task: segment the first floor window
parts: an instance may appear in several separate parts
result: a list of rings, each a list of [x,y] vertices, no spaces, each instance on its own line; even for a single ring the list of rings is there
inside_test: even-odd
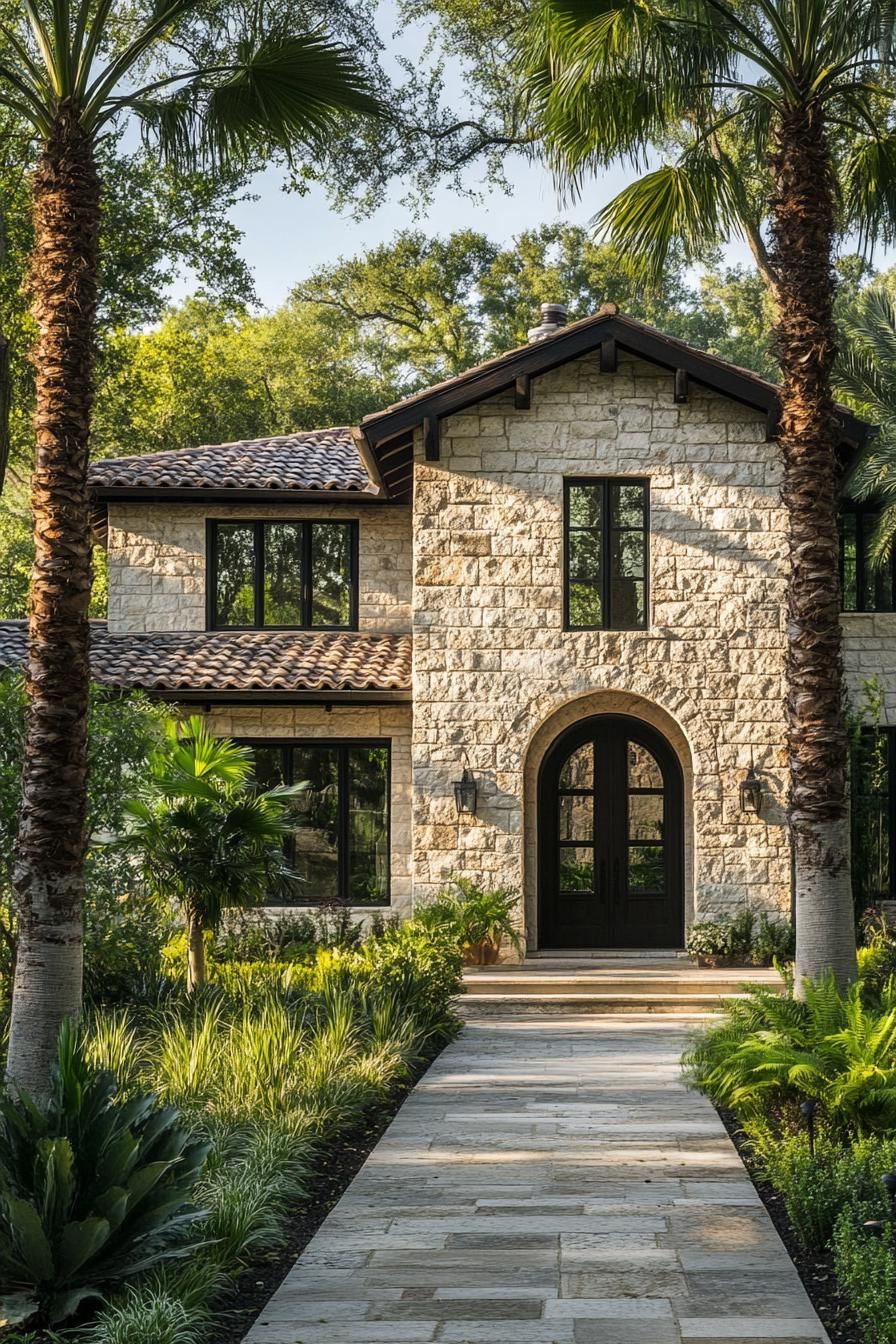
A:
[[[647,625],[648,582],[649,488],[647,480],[623,478],[591,478],[565,481],[564,574],[564,624],[567,629],[644,629]]]
[[[214,521],[209,524],[209,625],[214,628],[254,628],[258,627],[334,629],[353,628],[357,622],[357,531],[355,522],[308,520],[292,522],[270,522]]]
[[[383,905],[389,902],[390,853],[389,834],[390,749],[387,743],[316,741],[276,743],[250,742],[254,755],[256,784],[264,790],[281,784],[298,785],[302,790],[290,804],[292,831],[287,848],[288,859],[301,880],[289,904],[316,904]]]
[[[842,609],[848,612],[893,612],[896,608],[896,551],[887,559],[877,564],[872,563],[871,544],[879,519],[879,512],[872,507],[843,504],[840,516],[840,550]]]
[[[850,780],[851,808],[851,856],[854,898],[859,911],[884,899],[896,899],[896,871],[894,867],[896,848],[896,728],[865,728],[855,738],[852,745]]]

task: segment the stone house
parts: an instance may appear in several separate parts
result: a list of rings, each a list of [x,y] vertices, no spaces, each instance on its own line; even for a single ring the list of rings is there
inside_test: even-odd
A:
[[[787,779],[783,707],[788,524],[780,496],[777,388],[758,378],[606,307],[567,327],[560,306],[548,306],[526,345],[344,428],[99,462],[90,469],[97,528],[109,552],[109,618],[92,632],[95,676],[116,686],[135,686],[208,715],[215,730],[253,744],[259,782],[304,782],[291,851],[308,900],[339,899],[356,908],[406,912],[460,874],[520,892],[519,917],[529,948],[679,948],[693,919],[749,907],[786,915],[791,903],[791,858],[784,808]],[[852,694],[872,675],[883,684],[883,725],[896,724],[896,622],[892,576],[865,575],[868,514],[851,510],[844,522],[845,657]],[[861,446],[869,427],[841,413],[844,461]],[[22,658],[23,628],[0,626],[0,662]],[[881,864],[894,826],[883,788],[880,792]]]

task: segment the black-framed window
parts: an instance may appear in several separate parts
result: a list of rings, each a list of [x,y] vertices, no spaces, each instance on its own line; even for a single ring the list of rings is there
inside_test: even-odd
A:
[[[307,786],[289,805],[294,829],[287,845],[288,859],[303,882],[285,902],[291,905],[338,904],[388,906],[390,899],[390,744],[382,741],[339,741],[320,739],[291,741],[250,740],[247,744],[253,749],[255,779],[259,788],[268,789],[283,784]]]
[[[649,481],[639,478],[595,478],[567,479],[564,484],[564,626],[568,629],[645,629],[648,623]]]
[[[896,728],[869,728],[861,730],[854,738],[851,751],[850,786],[851,821],[851,866],[856,907],[860,910],[882,899],[896,899]]]
[[[282,628],[350,629],[357,628],[357,522],[329,520],[273,521],[211,520],[208,525],[207,546],[209,581],[207,622],[210,628]]]
[[[851,503],[843,503],[840,512],[840,552],[842,609],[847,612],[896,612],[896,549],[890,560],[878,566],[872,567],[869,554],[870,544],[879,520],[879,513],[875,508]]]

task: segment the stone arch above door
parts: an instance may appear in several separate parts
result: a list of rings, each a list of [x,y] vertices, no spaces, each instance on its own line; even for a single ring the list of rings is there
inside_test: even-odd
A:
[[[694,909],[694,874],[695,862],[693,798],[694,772],[693,755],[689,739],[681,725],[667,710],[643,697],[630,693],[606,690],[593,692],[576,698],[555,709],[540,725],[532,737],[526,756],[524,776],[524,896],[527,948],[534,951],[539,945],[539,816],[538,809],[539,777],[543,761],[556,742],[577,724],[601,715],[624,716],[638,721],[662,735],[678,762],[682,778],[683,824],[683,898],[685,927],[692,921]],[[711,735],[705,746],[711,747]]]

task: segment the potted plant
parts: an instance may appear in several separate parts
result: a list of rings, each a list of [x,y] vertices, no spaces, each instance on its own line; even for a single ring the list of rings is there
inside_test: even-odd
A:
[[[461,946],[465,965],[492,965],[497,961],[505,940],[511,944],[518,953],[522,953],[522,942],[514,921],[519,902],[518,894],[510,888],[485,888],[468,878],[456,878],[452,885],[454,889],[442,892],[430,908],[442,923],[450,925]]]
[[[689,954],[695,958],[699,967],[708,968],[715,968],[731,964],[733,951],[733,939],[731,921],[722,918],[717,920],[707,920],[694,923],[688,933],[686,947]]]

